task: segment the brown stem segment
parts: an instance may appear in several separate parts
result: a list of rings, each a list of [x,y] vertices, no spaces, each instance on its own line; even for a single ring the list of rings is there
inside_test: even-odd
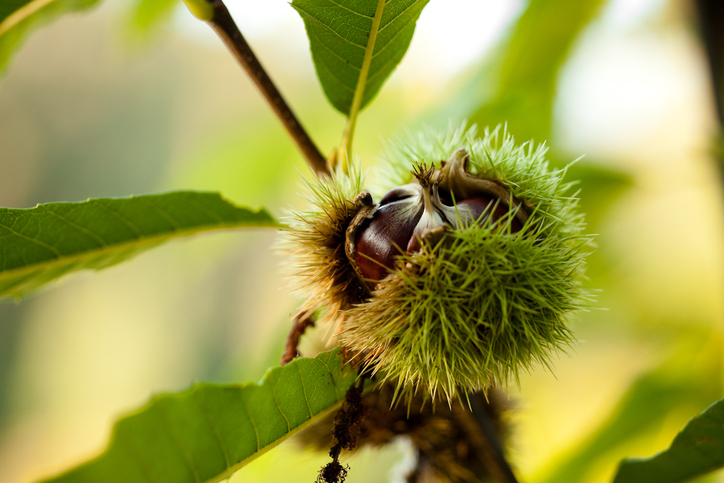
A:
[[[304,156],[311,168],[318,176],[329,175],[331,171],[326,160],[300,123],[260,63],[241,33],[228,11],[222,0],[208,0],[213,8],[213,16],[209,22],[216,33],[221,38],[250,76],[262,93]]]
[[[301,337],[308,327],[315,325],[314,312],[304,311],[300,311],[294,318],[292,322],[292,327],[287,337],[286,346],[285,351],[281,359],[280,365],[283,366],[287,364],[298,356],[298,346]]]
[[[491,456],[490,461],[492,467],[488,468],[499,483],[518,483],[516,478],[505,456],[501,439],[492,421],[488,410],[477,397],[474,396],[469,399],[472,414],[485,440],[485,444]]]
[[[724,20],[724,4],[719,0],[697,0],[696,2],[699,12],[699,22],[701,33],[709,64],[712,83],[715,96],[716,110],[720,126],[724,125],[724,33],[721,27]]]

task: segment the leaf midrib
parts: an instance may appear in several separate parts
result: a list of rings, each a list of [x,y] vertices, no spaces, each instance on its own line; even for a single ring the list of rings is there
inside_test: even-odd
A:
[[[347,156],[352,155],[352,147],[353,139],[357,118],[361,109],[368,83],[368,77],[371,64],[382,18],[386,4],[386,0],[378,0],[374,16],[373,16],[367,43],[362,62],[357,83],[353,94],[352,101],[349,112],[348,122],[345,129],[340,147],[340,155],[337,156],[342,162],[342,168],[346,173],[348,169]]]
[[[408,26],[414,23],[413,21],[407,21],[391,39],[383,45],[381,44],[381,48],[372,54],[372,58],[373,60],[379,55],[386,50],[389,46],[393,44],[396,39],[403,33]],[[417,4],[417,1],[407,8],[402,12],[392,21],[385,26],[385,28],[391,25],[398,18],[405,12],[413,6]],[[383,28],[380,28],[377,33],[379,35],[380,32],[382,32]],[[377,75],[382,69],[378,69],[378,72],[374,74]]]

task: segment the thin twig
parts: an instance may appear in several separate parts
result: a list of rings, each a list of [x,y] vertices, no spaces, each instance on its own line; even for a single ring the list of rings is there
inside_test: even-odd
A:
[[[715,99],[715,105],[720,127],[724,124],[724,33],[721,28],[724,21],[724,4],[719,0],[697,0],[696,3],[699,13],[699,23],[701,34],[710,68],[710,73]]]
[[[319,176],[330,174],[330,169],[326,160],[300,123],[262,66],[242,35],[222,0],[208,0],[213,8],[213,17],[208,22],[238,60],[260,90],[304,156],[313,171]]]
[[[282,357],[280,365],[284,366],[296,357],[298,356],[298,346],[301,337],[308,327],[313,326],[315,324],[313,312],[305,311],[300,311],[294,318],[292,322],[292,327],[287,337],[285,352]]]
[[[484,437],[492,457],[491,462],[495,467],[490,469],[495,472],[495,475],[500,483],[517,483],[517,480],[505,456],[502,443],[488,412],[484,406],[474,394],[469,400],[471,410],[472,414]]]

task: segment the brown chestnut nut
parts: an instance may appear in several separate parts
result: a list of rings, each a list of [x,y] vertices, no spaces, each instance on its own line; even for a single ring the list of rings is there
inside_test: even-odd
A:
[[[365,279],[376,281],[383,279],[394,266],[395,257],[403,253],[413,253],[422,249],[421,240],[428,233],[446,225],[457,229],[475,222],[483,223],[487,220],[497,221],[508,213],[508,207],[505,203],[490,196],[480,196],[462,200],[453,207],[442,201],[437,182],[433,181],[434,171],[429,170],[424,173],[421,169],[418,180],[421,184],[409,184],[394,189],[385,194],[370,220],[361,225],[356,237],[356,262]],[[521,224],[513,218],[511,225],[512,232],[520,231]],[[449,200],[448,193],[443,193],[443,199]]]
[[[405,192],[404,187],[392,190],[383,198],[379,206],[374,212],[372,218],[360,227],[356,242],[356,261],[363,275],[370,280],[381,280],[393,266],[395,256],[405,251],[422,214],[422,210],[417,207],[416,203],[411,203],[407,200],[408,196],[400,198],[400,194]]]
[[[488,196],[481,196],[479,197],[469,198],[461,201],[456,205],[465,224],[469,223],[469,220],[476,221],[481,224],[491,219],[494,224],[508,213],[509,209],[504,203]],[[512,234],[521,230],[522,226],[518,218],[513,217],[510,224]],[[466,213],[468,220],[462,217],[462,213]]]

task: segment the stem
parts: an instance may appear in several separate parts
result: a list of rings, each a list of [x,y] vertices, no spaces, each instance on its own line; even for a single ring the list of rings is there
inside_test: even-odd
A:
[[[314,317],[314,313],[309,311],[300,311],[294,318],[292,322],[292,327],[287,337],[285,351],[281,359],[280,365],[283,366],[290,362],[299,355],[298,352],[298,347],[301,337],[309,326],[314,326],[315,322]]]
[[[724,21],[724,6],[720,0],[695,0],[698,8],[698,17],[702,40],[706,51],[717,117],[717,132],[713,144],[712,154],[719,172],[719,185],[721,197],[721,189],[724,184],[724,33],[721,26]]]
[[[500,483],[518,483],[516,478],[504,454],[502,443],[486,409],[479,399],[475,395],[469,398],[469,401],[472,414],[484,437],[492,457],[490,462],[495,466],[490,470],[494,470],[495,476]]]
[[[722,21],[724,21],[724,4],[719,0],[696,0],[699,12],[699,22],[710,69],[710,74],[715,98],[717,115],[720,126],[724,123],[724,34],[721,29]]]
[[[347,172],[347,157],[352,151],[352,142],[357,119],[364,95],[368,76],[380,23],[385,4],[385,0],[378,0],[378,1],[369,36],[368,43],[365,50],[365,54],[361,68],[349,115],[337,157],[341,163],[344,171]]]
[[[299,148],[312,170],[319,176],[332,174],[330,168],[325,158],[308,135],[260,63],[241,33],[228,11],[222,0],[208,0],[213,8],[213,16],[208,22],[241,64],[265,97],[275,113]]]

